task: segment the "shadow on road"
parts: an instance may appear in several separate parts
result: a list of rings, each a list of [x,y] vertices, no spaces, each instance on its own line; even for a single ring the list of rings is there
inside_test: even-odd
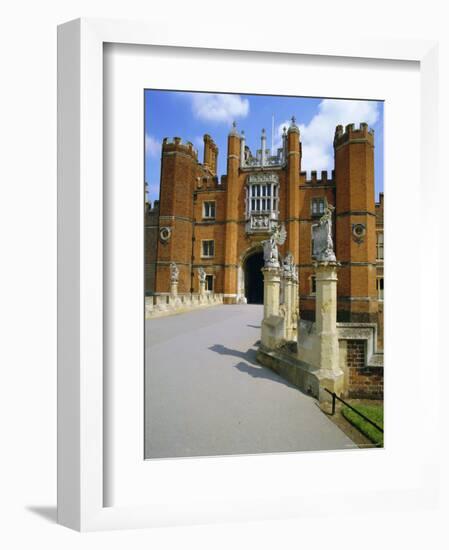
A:
[[[274,372],[258,363],[256,359],[256,349],[250,348],[245,352],[238,350],[232,349],[220,344],[215,344],[208,349],[222,355],[227,355],[236,357],[244,360],[232,366],[254,378],[263,378],[277,382],[289,387],[297,389],[294,385],[282,378]]]
[[[232,349],[220,344],[216,344],[208,348],[211,350],[221,355],[228,355],[240,358],[254,365],[260,366],[256,360],[256,351],[254,348],[250,348],[245,352],[238,350]]]
[[[241,362],[233,366],[238,369],[238,370],[247,374],[254,378],[264,378],[275,382],[280,383],[288,387],[296,389],[292,384],[278,376],[277,374],[270,370],[262,366],[255,367],[243,362]]]

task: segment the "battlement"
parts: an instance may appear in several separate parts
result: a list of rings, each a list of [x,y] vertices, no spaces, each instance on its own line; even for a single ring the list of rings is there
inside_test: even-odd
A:
[[[146,211],[149,213],[158,212],[159,210],[159,200],[154,200],[152,204],[151,201],[147,201],[146,204]]]
[[[178,137],[172,138],[164,138],[162,144],[162,153],[179,152],[190,155],[193,159],[198,160],[198,151],[190,141],[183,142],[182,138]]]
[[[317,171],[313,170],[310,173],[310,177],[307,177],[308,174],[307,171],[301,171],[301,175],[305,184],[316,185],[332,185],[334,182],[334,177],[336,171],[332,170],[330,176],[328,171],[321,171],[321,176],[322,177],[318,178]]]
[[[218,152],[218,148],[215,142],[209,134],[204,134],[203,139],[205,144],[209,144],[209,145],[213,150]]]
[[[379,196],[379,201],[375,203],[376,225],[379,226],[383,226],[384,218],[384,193],[380,191]]]
[[[155,200],[152,205],[151,201],[147,201],[145,204],[145,221],[146,225],[152,224],[159,219],[159,201]]]
[[[338,125],[336,128],[334,138],[334,147],[338,147],[351,141],[357,141],[364,140],[374,145],[374,130],[368,127],[368,124],[362,121],[357,129],[354,123],[347,124],[343,130],[343,125]]]

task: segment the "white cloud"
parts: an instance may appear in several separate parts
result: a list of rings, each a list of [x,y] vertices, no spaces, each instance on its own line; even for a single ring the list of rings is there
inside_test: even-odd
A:
[[[234,119],[246,117],[249,113],[249,100],[242,98],[239,95],[227,94],[193,93],[195,94],[189,94],[192,104],[192,111],[196,118],[204,121],[221,122],[230,124]]]
[[[161,153],[161,142],[149,134],[146,134],[145,139],[145,151],[148,156],[155,157],[160,157]]]
[[[318,112],[307,125],[298,123],[301,135],[302,149],[302,170],[310,172],[312,170],[332,170],[334,161],[333,156],[333,139],[336,126],[354,123],[357,128],[360,122],[365,122],[372,127],[378,119],[379,114],[376,102],[367,101],[334,100],[326,99],[321,101],[318,107]],[[281,138],[284,126],[289,127],[291,121],[285,121],[278,125],[276,135],[276,146],[281,147]]]

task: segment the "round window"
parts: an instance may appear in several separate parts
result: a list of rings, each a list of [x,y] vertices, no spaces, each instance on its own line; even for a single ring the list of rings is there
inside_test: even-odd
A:
[[[171,235],[171,228],[169,227],[163,227],[161,228],[160,229],[160,238],[162,242],[166,242],[170,239]]]
[[[366,232],[366,226],[363,224],[354,224],[352,228],[352,232],[354,237],[358,240],[362,239],[365,236]]]

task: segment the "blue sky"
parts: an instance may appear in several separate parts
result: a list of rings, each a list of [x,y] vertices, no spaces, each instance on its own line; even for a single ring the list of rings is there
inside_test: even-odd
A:
[[[372,101],[233,94],[223,94],[145,90],[145,178],[149,187],[148,198],[153,202],[159,195],[161,143],[164,137],[180,137],[185,141],[191,141],[198,150],[200,163],[203,157],[203,135],[208,132],[219,147],[218,176],[226,172],[226,157],[227,135],[234,119],[239,130],[244,130],[247,144],[254,154],[260,143],[261,130],[265,127],[267,134],[267,146],[279,146],[283,126],[287,126],[293,114],[300,129],[303,147],[302,170],[333,170],[333,150],[332,143],[336,124],[356,123],[367,122],[375,131],[375,176],[376,200],[383,189],[383,102]],[[271,127],[274,116],[274,133]]]

